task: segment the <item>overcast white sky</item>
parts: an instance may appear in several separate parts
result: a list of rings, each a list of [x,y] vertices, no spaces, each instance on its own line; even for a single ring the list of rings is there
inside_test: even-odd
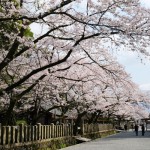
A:
[[[150,90],[150,60],[145,58],[144,59],[143,63],[141,63],[141,58],[138,57],[137,53],[131,52],[116,52],[116,56],[117,56],[119,62],[124,66],[126,71],[131,75],[133,81],[139,85],[142,90]],[[141,0],[142,4],[143,5],[149,8],[150,8],[150,0]]]
[[[118,53],[117,51],[115,56],[117,56],[119,63],[123,65],[124,66],[127,73],[132,77],[132,81],[133,81],[139,85],[142,90],[150,90],[150,60],[149,60],[146,58],[145,57],[141,63],[141,58],[139,58],[136,52],[125,52],[119,51]]]

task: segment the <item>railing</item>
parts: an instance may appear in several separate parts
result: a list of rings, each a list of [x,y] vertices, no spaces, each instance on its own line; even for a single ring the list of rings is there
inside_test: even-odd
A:
[[[113,127],[113,125],[109,124],[85,124],[83,125],[81,131],[82,129],[82,134],[85,134],[97,132],[101,132],[115,129]]]
[[[1,126],[1,123],[0,126],[0,146],[11,145],[20,144],[24,144],[36,142],[41,141],[49,141],[50,139],[62,137],[71,137],[73,134],[73,128],[72,124],[68,124],[54,125],[55,124],[47,125],[41,125],[40,123],[38,124],[33,126],[29,125],[25,125],[21,124],[17,126]],[[81,126],[81,131],[83,135],[86,134],[91,133],[104,131],[113,129],[113,126],[109,124],[85,124]]]
[[[29,142],[45,140],[55,138],[61,137],[72,136],[72,126],[71,124],[53,125],[55,124],[48,125],[44,125],[38,124],[33,126],[20,124],[19,126],[1,126],[0,124],[0,145],[14,144],[19,143],[25,143]]]

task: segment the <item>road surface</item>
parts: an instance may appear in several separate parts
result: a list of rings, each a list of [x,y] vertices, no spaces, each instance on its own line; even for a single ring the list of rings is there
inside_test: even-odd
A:
[[[107,137],[106,138],[98,139],[95,140],[90,142],[86,142],[81,144],[79,144],[65,148],[61,149],[62,150],[150,150],[150,131],[147,131],[143,137],[141,134],[141,132],[140,131],[138,136],[135,135],[135,132],[131,131],[127,131],[127,132],[124,131],[118,134]]]

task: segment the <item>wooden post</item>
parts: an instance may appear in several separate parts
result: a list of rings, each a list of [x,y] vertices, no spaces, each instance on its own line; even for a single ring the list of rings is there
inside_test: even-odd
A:
[[[38,123],[37,126],[37,140],[41,140],[41,123]]]
[[[19,130],[20,128],[19,133],[19,142],[22,142],[20,143],[24,142],[24,133],[23,129],[24,131],[24,127],[23,123],[21,124],[19,124]]]
[[[54,138],[58,137],[57,136],[57,125],[54,125]]]
[[[64,124],[64,136],[67,136],[67,124]]]
[[[69,124],[67,122],[66,128],[66,132],[67,130],[66,135],[67,137],[69,134]]]
[[[34,128],[34,139],[35,141],[38,140],[38,134],[37,125],[35,125]]]
[[[15,126],[15,143],[19,143],[19,126]]]
[[[54,124],[52,122],[51,127],[51,137],[54,138]]]
[[[11,140],[11,130],[10,132],[11,127],[9,126],[7,126],[6,129],[6,144],[10,144]]]
[[[100,131],[100,124],[98,124],[98,131]]]
[[[62,124],[60,124],[59,135],[61,138],[62,136]]]
[[[88,133],[87,132],[87,124],[84,124],[84,134]]]
[[[56,137],[59,137],[59,125],[56,125]]]
[[[46,129],[46,139],[49,139],[49,126],[47,124]]]
[[[33,126],[31,126],[31,141],[34,141],[35,133],[35,127]]]
[[[16,138],[15,133],[15,126],[11,126],[11,143],[14,144],[15,142],[15,136]]]
[[[84,124],[84,133],[86,133],[87,129],[87,124]]]
[[[63,122],[62,127],[61,133],[62,137],[66,136],[64,134],[64,124]]]
[[[101,124],[99,124],[99,131],[101,131]]]
[[[59,125],[59,137],[63,136],[61,135],[62,125]]]
[[[59,137],[58,136],[58,125],[56,124],[54,128],[55,133],[54,131],[55,134],[55,138]]]
[[[49,127],[49,138],[51,138],[51,125],[47,126]]]
[[[24,142],[27,142],[28,141],[28,137],[26,136],[28,136],[27,131],[27,126],[25,124],[24,129]]]
[[[6,126],[2,126],[2,145],[5,145],[6,143]]]
[[[71,123],[71,136],[73,136],[73,130],[74,122],[72,118]]]
[[[57,133],[57,137],[60,137],[60,125],[56,125],[58,126],[57,129],[58,130]]]
[[[51,125],[47,126],[49,127],[49,138],[51,138]]]
[[[44,136],[44,127],[45,126],[41,125],[41,140],[43,140]]]
[[[44,125],[44,139],[46,139],[46,125]]]
[[[28,135],[27,133],[28,137],[27,135],[29,143],[31,140],[31,125],[29,125],[28,128],[28,133],[27,131]]]
[[[71,123],[69,123],[69,134],[67,135],[71,136]]]
[[[81,134],[84,135],[84,120],[82,120],[81,127]]]
[[[69,123],[67,123],[67,136],[69,136]]]
[[[57,137],[60,137],[60,125],[58,125],[58,133]]]

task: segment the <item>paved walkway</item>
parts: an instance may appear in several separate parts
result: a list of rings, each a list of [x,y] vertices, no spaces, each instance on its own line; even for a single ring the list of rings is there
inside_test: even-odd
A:
[[[139,136],[135,136],[135,133],[132,131],[128,131],[126,132],[122,132],[118,134],[107,137],[106,138],[98,139],[95,140],[90,142],[86,142],[81,144],[79,144],[65,148],[61,149],[62,150],[150,150],[150,131],[147,131],[145,134],[145,136],[141,136],[141,132],[139,132]]]

